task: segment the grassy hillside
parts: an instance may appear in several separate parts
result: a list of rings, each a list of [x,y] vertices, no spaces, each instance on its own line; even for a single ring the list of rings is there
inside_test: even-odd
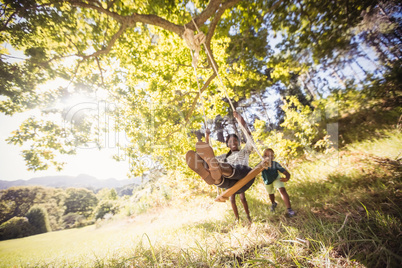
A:
[[[317,155],[315,159],[300,160],[289,167],[292,177],[286,185],[296,216],[292,218],[286,217],[286,210],[278,193],[276,197],[279,204],[276,213],[269,212],[270,202],[260,178],[247,193],[253,224],[247,224],[241,204],[238,204],[243,221],[235,225],[230,203],[214,203],[212,195],[195,196],[189,200],[174,199],[167,205],[150,210],[146,213],[132,218],[122,218],[85,228],[54,232],[18,239],[0,242],[0,266],[5,267],[157,267],[398,267],[402,266],[401,203],[402,169],[401,164],[402,134],[395,131],[380,139],[349,144],[340,151],[327,155]]]

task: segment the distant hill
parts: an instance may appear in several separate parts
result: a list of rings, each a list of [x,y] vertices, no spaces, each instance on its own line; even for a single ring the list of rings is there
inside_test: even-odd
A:
[[[135,179],[118,180],[114,178],[110,178],[105,180],[101,180],[89,175],[81,174],[75,177],[73,176],[50,176],[38,177],[32,178],[28,180],[24,180],[8,181],[0,180],[0,190],[9,188],[15,186],[40,186],[60,188],[67,188],[71,187],[80,188],[87,188],[95,191],[104,188],[114,188],[117,190],[125,187],[129,185],[134,186],[141,184],[141,177],[133,178]]]

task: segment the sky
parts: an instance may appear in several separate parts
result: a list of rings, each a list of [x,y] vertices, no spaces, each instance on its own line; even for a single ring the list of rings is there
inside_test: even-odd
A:
[[[112,155],[118,153],[117,149],[111,146],[105,147],[100,150],[96,148],[78,148],[76,155],[69,156],[65,157],[66,164],[64,170],[57,172],[53,167],[46,171],[28,171],[22,156],[20,154],[23,148],[6,143],[5,139],[11,135],[10,133],[18,128],[20,123],[35,112],[13,115],[12,117],[0,113],[0,180],[6,180],[10,181],[22,179],[25,180],[35,177],[61,175],[76,176],[80,174],[86,174],[101,179],[114,178],[120,180],[128,178],[127,174],[129,170],[129,166],[128,161],[118,162],[112,159]]]
[[[103,179],[114,178],[119,180],[128,179],[129,163],[125,161],[118,162],[111,157],[119,152],[115,145],[116,139],[114,133],[109,133],[108,137],[109,141],[105,142],[101,149],[93,148],[77,148],[77,155],[63,156],[62,161],[67,162],[63,170],[59,172],[50,167],[47,171],[28,171],[22,156],[21,155],[23,148],[8,143],[4,140],[11,136],[11,132],[17,129],[24,120],[33,115],[40,117],[39,111],[32,110],[24,113],[8,116],[0,113],[0,180],[4,180],[11,181],[20,179],[25,180],[36,177],[47,176],[59,176],[63,175],[72,176],[76,176],[83,174],[93,176],[99,179]],[[94,107],[100,107],[99,102],[86,99],[81,96],[75,96],[68,105],[72,107],[70,111],[74,114],[74,108],[79,110],[92,109]],[[16,51],[9,44],[4,44],[14,58],[9,59],[10,62],[17,62],[25,58],[24,54],[20,51]],[[57,87],[64,83],[68,84],[67,81],[54,80],[44,85],[40,89],[46,89],[50,87]],[[105,94],[96,94],[98,98],[105,99]],[[124,142],[124,136],[119,134],[120,143]]]

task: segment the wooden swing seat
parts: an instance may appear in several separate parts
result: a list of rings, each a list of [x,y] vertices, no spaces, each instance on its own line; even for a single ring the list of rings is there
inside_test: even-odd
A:
[[[260,164],[259,164],[253,169],[243,178],[230,188],[225,191],[221,194],[214,200],[217,202],[224,202],[229,199],[229,197],[233,195],[234,194],[251,180],[257,176],[260,172],[266,168],[266,167],[262,161]]]

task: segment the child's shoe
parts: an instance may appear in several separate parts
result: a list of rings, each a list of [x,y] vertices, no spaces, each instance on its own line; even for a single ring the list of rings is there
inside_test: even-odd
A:
[[[191,150],[187,152],[186,157],[186,161],[189,167],[198,174],[210,185],[215,184],[215,180],[212,177],[209,171],[204,167],[203,162],[203,161],[199,155],[195,152]]]
[[[277,207],[277,203],[275,201],[271,206],[270,210],[271,212],[275,212],[275,208]]]
[[[210,176],[212,177],[215,183],[216,184],[220,183],[222,175],[219,163],[217,159],[215,157],[212,147],[207,143],[200,141],[196,143],[196,151],[198,156],[208,164]]]
[[[288,208],[288,216],[291,217],[295,216],[296,215],[295,211],[294,211],[290,208]]]

